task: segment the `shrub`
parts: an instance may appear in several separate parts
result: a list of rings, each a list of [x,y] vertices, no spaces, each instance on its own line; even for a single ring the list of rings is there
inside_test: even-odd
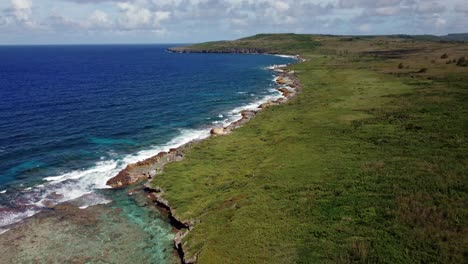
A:
[[[459,58],[456,65],[458,66],[462,66],[463,67],[468,66],[468,60],[465,60],[467,59],[463,56]]]
[[[398,64],[398,69],[403,69],[404,65],[403,67],[403,63],[400,62],[399,66]]]
[[[426,68],[422,68],[417,72],[419,73],[423,73],[427,72],[428,69]]]
[[[439,58],[444,59],[448,58],[448,57],[447,53],[445,53]]]

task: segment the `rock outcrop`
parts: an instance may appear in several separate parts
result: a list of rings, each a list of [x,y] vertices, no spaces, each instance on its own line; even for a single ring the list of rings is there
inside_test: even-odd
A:
[[[113,188],[119,188],[123,187],[140,182],[145,180],[150,179],[155,176],[162,171],[163,166],[168,163],[180,160],[183,158],[183,151],[184,147],[180,147],[182,148],[172,149],[168,152],[161,152],[154,156],[145,160],[133,164],[129,164],[125,169],[121,171],[114,177],[110,179],[105,183]]]
[[[222,135],[226,133],[224,128],[222,127],[214,127],[216,128],[212,128],[210,132],[211,135]]]

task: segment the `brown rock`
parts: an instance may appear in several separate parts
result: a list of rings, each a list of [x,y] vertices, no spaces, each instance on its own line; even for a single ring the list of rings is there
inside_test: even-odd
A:
[[[249,110],[244,110],[240,112],[242,116],[242,119],[250,119],[254,117],[256,113],[255,111]]]
[[[286,80],[281,76],[280,76],[276,79],[276,83],[279,84],[286,84]]]
[[[270,101],[271,102],[267,102],[260,105],[259,108],[264,109],[265,109],[271,106],[276,105],[275,103]]]
[[[221,135],[225,134],[224,128],[220,127],[214,127],[216,128],[212,128],[210,132],[211,135]]]

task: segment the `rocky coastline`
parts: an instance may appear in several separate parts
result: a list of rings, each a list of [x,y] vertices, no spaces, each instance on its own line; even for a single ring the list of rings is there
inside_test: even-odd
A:
[[[150,183],[151,179],[162,173],[164,166],[169,163],[179,161],[183,159],[187,150],[191,148],[198,141],[193,141],[176,148],[171,149],[167,152],[161,152],[154,156],[145,160],[129,165],[115,176],[107,181],[107,185],[113,188],[122,188],[146,181],[144,190],[148,198],[152,201],[155,206],[168,213],[168,217],[171,224],[176,231],[174,242],[174,246],[180,258],[182,263],[196,263],[198,258],[198,253],[192,256],[188,256],[184,250],[184,246],[183,239],[195,225],[195,221],[188,221],[178,218],[175,213],[175,209],[171,207],[168,200],[164,198],[164,190],[160,187],[152,187]],[[224,127],[220,126],[213,127],[210,131],[211,137],[225,135],[240,127],[252,119],[261,111],[269,107],[286,103],[296,95],[301,90],[302,86],[294,71],[288,69],[288,65],[274,65],[267,68],[276,75],[274,81],[280,87],[276,89],[283,94],[281,98],[260,104],[256,110],[244,110],[240,112],[241,118]],[[241,53],[266,54],[257,50],[247,49],[236,50],[223,52],[224,53]],[[173,48],[168,50],[171,52],[204,52],[202,51],[188,51],[184,49]],[[299,61],[306,61],[301,56],[290,56],[295,58]]]

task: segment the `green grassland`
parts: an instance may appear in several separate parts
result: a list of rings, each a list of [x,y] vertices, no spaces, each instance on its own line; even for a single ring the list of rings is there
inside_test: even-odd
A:
[[[308,51],[310,48],[320,44],[315,41],[311,35],[287,34],[276,35],[268,34],[260,34],[253,36],[233,41],[220,41],[201,43],[186,47],[175,47],[174,51],[184,51],[229,52],[239,52],[252,53],[256,52],[261,53],[283,53],[286,51],[292,54],[296,54]]]
[[[184,239],[184,249],[189,256],[199,253],[199,263],[460,263],[467,262],[468,249],[467,220],[468,206],[467,183],[468,151],[468,67],[457,66],[452,60],[468,54],[468,45],[397,37],[374,37],[366,38],[287,34],[283,35],[259,35],[241,40],[243,47],[254,47],[266,52],[300,54],[309,61],[289,66],[297,72],[304,87],[295,99],[286,104],[266,109],[245,126],[226,136],[215,137],[195,145],[183,161],[166,165],[164,173],[153,180],[153,184],[162,187],[178,218],[196,221],[194,228]],[[201,44],[204,51],[236,47],[237,42]],[[193,46],[192,51],[201,47]]]

